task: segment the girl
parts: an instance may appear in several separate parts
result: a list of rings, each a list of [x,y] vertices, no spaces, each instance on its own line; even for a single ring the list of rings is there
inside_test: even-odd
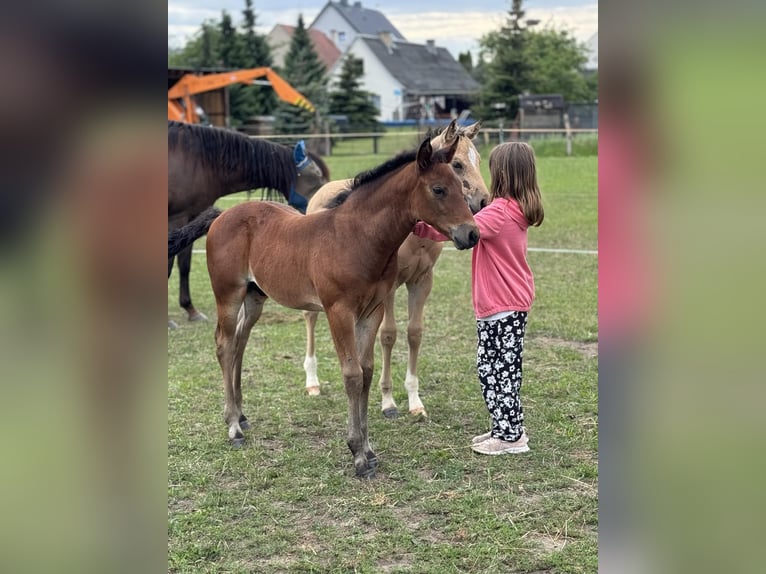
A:
[[[526,260],[527,230],[530,225],[538,226],[542,223],[544,215],[540,191],[537,182],[534,151],[527,143],[510,142],[496,146],[490,154],[489,165],[491,180],[491,203],[474,217],[480,231],[480,238],[472,253],[472,295],[477,324],[477,369],[483,397],[492,419],[492,429],[487,433],[474,437],[471,448],[476,452],[489,455],[525,452],[529,450],[528,439],[522,424],[524,419],[520,396],[523,345],[527,316],[535,296],[533,275]],[[421,237],[436,240],[449,239],[421,221],[412,232]]]

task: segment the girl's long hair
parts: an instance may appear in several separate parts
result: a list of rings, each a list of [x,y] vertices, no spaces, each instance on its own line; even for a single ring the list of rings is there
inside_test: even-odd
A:
[[[532,226],[538,226],[543,222],[544,212],[540,190],[537,181],[535,156],[533,148],[529,144],[522,142],[508,142],[496,146],[491,152],[489,158],[489,166],[491,178],[491,184],[490,195],[493,200],[498,197],[512,198],[518,202],[527,221]]]

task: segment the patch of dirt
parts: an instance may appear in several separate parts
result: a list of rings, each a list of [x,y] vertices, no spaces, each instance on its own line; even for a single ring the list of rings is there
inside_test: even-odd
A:
[[[538,551],[542,557],[562,550],[565,546],[567,542],[566,538],[562,536],[550,536],[552,535],[536,532],[529,532],[522,537],[522,538],[534,545],[538,547]]]
[[[539,336],[531,339],[542,346],[557,347],[565,347],[579,352],[586,358],[590,359],[598,357],[598,342],[585,342],[573,341],[557,338],[543,336]]]

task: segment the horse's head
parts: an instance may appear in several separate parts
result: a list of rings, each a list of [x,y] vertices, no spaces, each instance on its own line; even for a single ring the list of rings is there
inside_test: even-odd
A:
[[[416,217],[428,223],[450,238],[458,249],[472,248],[477,242],[479,237],[479,230],[464,198],[462,182],[455,173],[451,165],[458,145],[458,138],[455,138],[450,147],[434,150],[429,139],[424,140],[417,153],[418,186],[412,204]]]
[[[309,200],[317,190],[327,182],[321,169],[311,157],[309,153],[306,149],[305,142],[301,139],[296,145],[294,149],[294,157],[298,178],[296,184],[296,192]]]
[[[459,142],[452,161],[452,168],[461,181],[465,198],[471,210],[474,214],[487,205],[490,197],[489,192],[481,174],[480,167],[481,157],[472,141],[478,132],[480,127],[479,121],[465,128],[457,126],[455,119],[440,133],[431,140],[431,144],[434,149],[448,148],[455,140]]]
[[[294,190],[291,190],[289,201],[290,205],[305,213],[307,203],[320,187],[328,182],[320,167],[311,157],[306,149],[305,142],[301,140],[294,146],[293,155],[297,172],[297,179],[294,186]]]

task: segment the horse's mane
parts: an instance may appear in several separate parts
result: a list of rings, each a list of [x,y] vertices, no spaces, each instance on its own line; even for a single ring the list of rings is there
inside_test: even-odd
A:
[[[341,192],[329,201],[324,207],[330,209],[337,207],[345,202],[353,191],[364,185],[368,184],[385,176],[416,160],[417,156],[418,150],[409,150],[402,152],[378,166],[366,171],[360,173],[354,177],[350,188]],[[435,162],[446,163],[445,159],[447,154],[447,150],[437,150],[434,155]]]
[[[431,127],[427,130],[426,135],[425,137],[430,140],[431,140],[441,134],[446,128],[446,126],[442,126],[438,127]]]
[[[354,177],[353,182],[351,186],[351,190],[370,183],[387,175],[414,161],[417,156],[417,150],[410,150],[402,152],[378,166],[360,173]]]
[[[280,190],[286,197],[297,176],[292,150],[281,145],[264,140],[254,139],[242,134],[217,128],[172,121],[168,121],[168,150],[180,150],[191,155],[204,166],[223,179],[229,179],[233,176],[239,176],[254,188],[270,188]]]

